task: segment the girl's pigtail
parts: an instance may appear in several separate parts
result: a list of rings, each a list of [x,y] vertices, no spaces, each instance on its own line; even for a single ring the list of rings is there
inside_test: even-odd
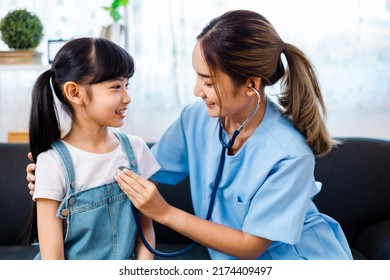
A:
[[[29,127],[30,150],[32,154],[34,163],[36,161],[37,157],[40,153],[49,149],[52,143],[61,138],[61,131],[60,124],[56,107],[54,95],[58,88],[55,87],[55,78],[51,69],[41,74],[38,78],[33,88]]]
[[[61,138],[60,126],[56,106],[54,100],[54,93],[55,89],[53,85],[53,74],[52,70],[47,70],[39,76],[32,90],[32,99],[30,115],[29,130],[30,151],[31,151],[33,157],[33,161],[36,162],[38,155],[42,152],[48,150],[53,142]],[[34,242],[38,242],[37,219],[36,203],[33,201],[32,206],[30,219],[26,230],[23,243],[24,245],[28,245]]]

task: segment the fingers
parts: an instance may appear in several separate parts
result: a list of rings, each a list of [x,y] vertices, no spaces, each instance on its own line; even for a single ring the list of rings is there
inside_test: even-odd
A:
[[[124,171],[117,172],[117,174],[115,177],[115,179],[118,183],[121,188],[134,203],[134,201],[132,200],[136,199],[137,201],[141,199],[142,190],[144,190],[144,187],[131,177],[132,173],[134,172],[127,170],[126,174]]]
[[[36,165],[32,163],[28,164],[28,165],[26,169],[27,174],[26,176],[26,180],[31,183],[35,182],[35,177],[34,173],[36,168]]]
[[[29,151],[28,155],[27,155],[29,160],[32,161],[33,161],[32,153],[30,152]]]
[[[150,191],[151,189],[155,188],[155,185],[148,180],[141,176],[137,174],[130,170],[126,169],[122,171],[124,172],[123,173],[133,180],[132,182],[137,182],[136,183],[134,183],[134,187],[138,186],[148,190]]]
[[[36,168],[36,164],[32,163],[31,163],[27,165],[26,170],[27,173],[33,175],[34,171],[35,173]]]
[[[33,163],[31,163],[27,165],[26,170],[27,176],[26,174],[26,179],[29,183],[28,184],[29,193],[32,197],[33,196],[35,188],[35,179],[36,179],[34,174],[36,167],[37,166]],[[30,153],[28,153],[28,157],[31,161],[32,159],[32,154]]]

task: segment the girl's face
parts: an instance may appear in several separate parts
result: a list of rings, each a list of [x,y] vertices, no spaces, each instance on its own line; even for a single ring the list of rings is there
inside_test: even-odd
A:
[[[199,41],[195,46],[193,53],[193,67],[196,73],[196,83],[194,89],[194,95],[201,98],[205,103],[208,113],[212,117],[226,117],[231,116],[245,112],[245,104],[248,104],[245,100],[245,89],[241,88],[236,90],[229,76],[219,71],[216,71],[214,79],[211,78],[209,70],[205,60],[204,59]],[[220,94],[220,102],[217,95],[216,89],[217,87]],[[213,79],[216,83],[217,84],[213,84]]]
[[[89,93],[87,100],[85,100],[84,113],[81,117],[87,119],[90,123],[94,123],[101,126],[119,127],[123,125],[126,114],[127,106],[131,101],[127,88],[128,88],[128,79],[123,77],[91,85],[88,89]]]

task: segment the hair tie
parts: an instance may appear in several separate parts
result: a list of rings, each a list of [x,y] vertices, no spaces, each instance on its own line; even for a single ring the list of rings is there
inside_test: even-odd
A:
[[[281,51],[281,53],[285,53],[287,49],[287,43],[284,43],[283,41],[283,47]]]
[[[49,81],[50,87],[53,95],[56,96],[56,95],[52,81],[52,76],[50,76]]]

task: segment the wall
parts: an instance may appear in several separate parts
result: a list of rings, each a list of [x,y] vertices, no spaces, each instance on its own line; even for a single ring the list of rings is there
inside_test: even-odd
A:
[[[380,0],[373,2],[369,0],[321,1],[296,0],[254,1],[201,0],[197,1],[171,0],[134,0],[129,8],[130,52],[136,59],[136,73],[131,82],[130,90],[133,99],[123,131],[141,136],[145,141],[157,141],[163,132],[178,115],[182,106],[196,99],[192,96],[193,78],[193,71],[191,63],[191,54],[196,35],[210,19],[229,9],[245,8],[259,11],[272,21],[284,40],[297,46],[307,53],[317,67],[328,110],[328,126],[333,136],[372,137],[390,139],[390,44],[390,0]],[[18,8],[27,8],[36,13],[43,21],[45,28],[45,37],[38,49],[44,54],[41,68],[18,69],[0,66],[0,141],[6,141],[6,135],[9,130],[23,130],[27,129],[31,87],[36,77],[47,65],[47,39],[66,39],[83,36],[99,36],[102,27],[112,22],[102,6],[108,5],[111,1],[89,1],[67,0],[48,1],[28,0],[1,0],[0,5],[0,19],[7,11]],[[0,50],[7,50],[6,46],[0,41]],[[272,88],[270,94],[277,93],[278,89]]]

